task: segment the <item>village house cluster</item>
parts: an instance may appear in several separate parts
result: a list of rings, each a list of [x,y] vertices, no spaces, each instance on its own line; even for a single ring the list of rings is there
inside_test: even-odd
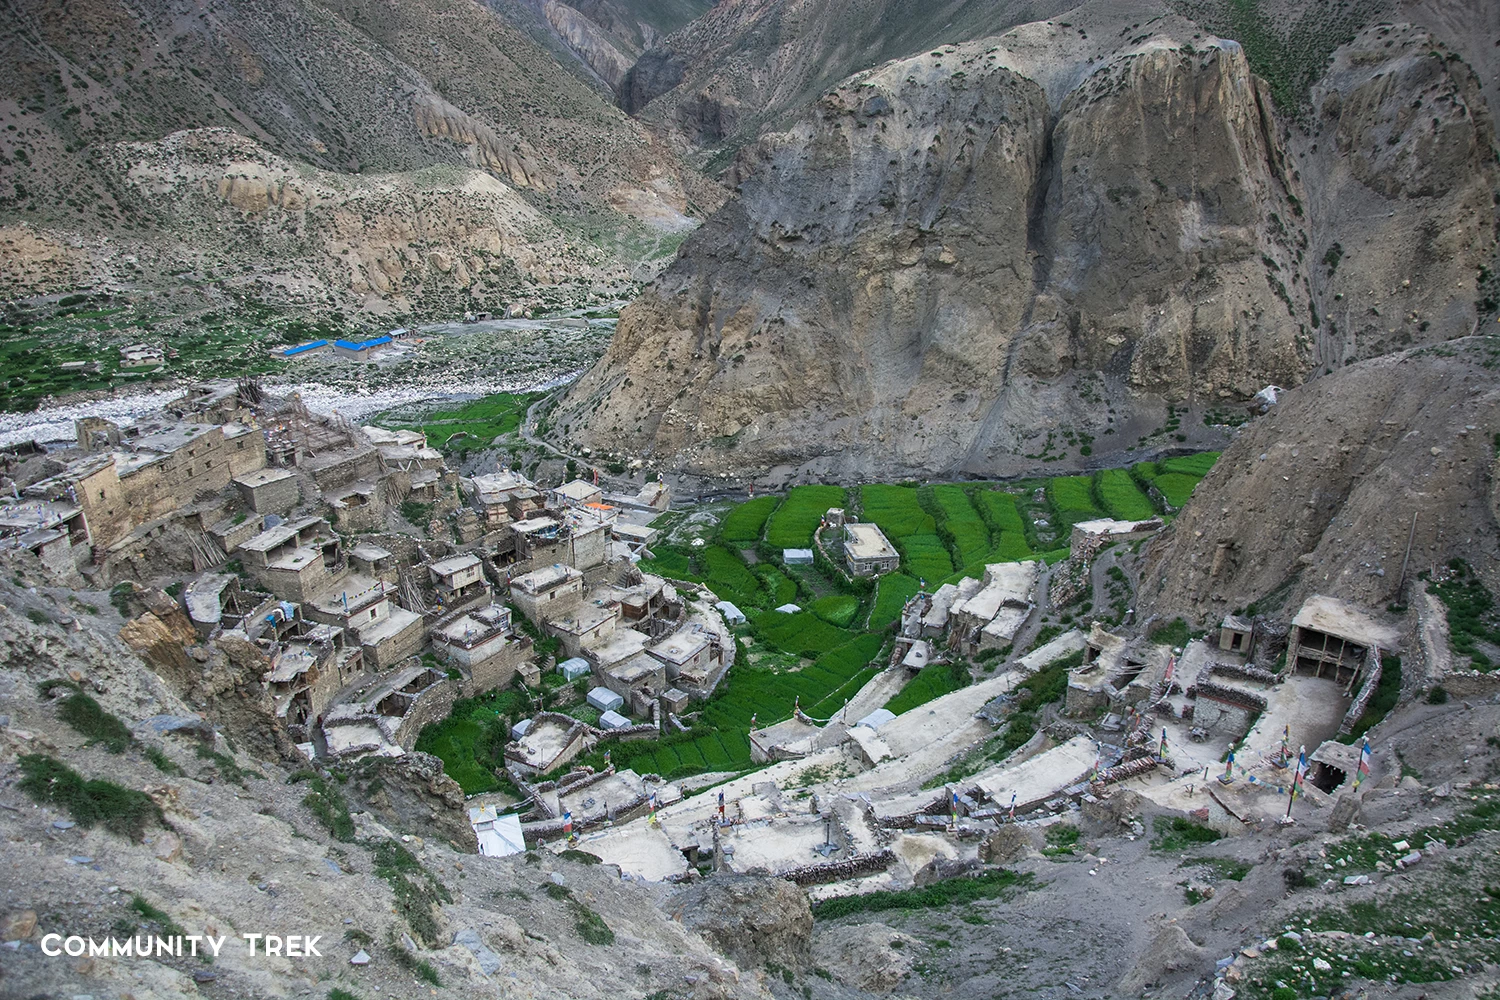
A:
[[[1122,783],[1158,804],[1231,829],[1255,815],[1280,814],[1299,753],[1308,755],[1306,798],[1322,806],[1355,775],[1360,750],[1341,741],[1363,715],[1382,675],[1382,658],[1412,642],[1375,615],[1326,596],[1313,595],[1288,622],[1230,614],[1217,629],[1175,646],[1151,639],[1152,625],[1112,629],[1096,623],[1036,641],[1043,603],[1074,599],[1094,560],[1110,545],[1147,538],[1163,526],[1155,519],[1143,522],[1097,520],[1074,527],[1070,560],[1050,568],[1037,561],[989,564],[982,574],[918,593],[904,608],[884,671],[830,719],[814,719],[796,706],[766,706],[768,723],[750,731],[751,755],[762,769],[698,796],[661,776],[579,770],[536,787],[532,809],[516,827],[516,843],[562,842],[564,814],[579,845],[642,880],[683,880],[703,866],[741,873],[770,873],[812,886],[869,879],[871,885],[920,883],[992,859],[1002,827],[1019,823],[1034,830],[1096,807]],[[983,750],[1012,717],[1027,680],[1044,671],[1061,672],[1066,688],[1054,721],[1013,752],[954,766]],[[846,521],[844,510],[829,510],[814,543],[830,562],[851,576],[882,572],[886,541],[876,526]],[[887,697],[923,673],[978,661],[1002,665],[999,670],[898,716],[881,706]],[[547,746],[561,748],[574,738],[561,718],[546,731]]]
[[[561,749],[670,731],[690,702],[709,697],[733,662],[735,644],[717,610],[636,567],[656,535],[648,525],[671,501],[665,484],[651,482],[636,494],[613,495],[584,480],[544,489],[511,468],[466,477],[453,472],[420,431],[359,427],[340,417],[313,414],[298,400],[269,397],[253,382],[198,385],[161,412],[127,426],[94,417],[76,421],[76,440],[63,447],[25,446],[0,454],[0,547],[34,553],[43,572],[60,584],[99,589],[161,586],[167,581],[198,642],[259,659],[260,682],[295,740],[311,758],[347,759],[369,754],[398,755],[411,749],[424,725],[445,718],[455,700],[518,683],[535,693],[545,670],[591,686],[587,702],[603,709],[597,726],[578,724]],[[553,724],[543,712],[505,753],[519,774],[544,773],[567,758],[538,747]],[[560,656],[538,656],[535,636],[557,636]],[[127,622],[127,642],[142,632]]]

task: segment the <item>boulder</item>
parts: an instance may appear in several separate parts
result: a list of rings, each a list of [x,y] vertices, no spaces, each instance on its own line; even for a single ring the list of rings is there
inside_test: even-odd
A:
[[[815,966],[830,972],[842,985],[873,993],[887,994],[897,988],[912,971],[912,952],[917,941],[883,924],[876,923],[832,927],[819,932],[812,949]]]
[[[790,881],[768,877],[720,875],[675,893],[668,904],[669,913],[686,927],[702,935],[711,945],[745,969],[773,963],[798,970],[808,964],[813,920],[806,892]]]
[[[35,932],[38,921],[38,916],[35,910],[22,910],[8,913],[0,918],[0,942],[23,940],[29,939]]]

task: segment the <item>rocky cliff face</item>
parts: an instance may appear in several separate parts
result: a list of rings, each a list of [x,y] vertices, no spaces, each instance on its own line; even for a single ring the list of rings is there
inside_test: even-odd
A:
[[[1495,183],[1496,142],[1493,122],[1478,79],[1463,56],[1423,28],[1389,25],[1369,28],[1337,53],[1328,73],[1312,91],[1313,118],[1307,131],[1296,130],[1291,148],[1306,183],[1309,246],[1306,270],[1323,322],[1314,332],[1325,367],[1430,341],[1435,328],[1450,336],[1476,328],[1481,268],[1494,269],[1496,240]]]
[[[1379,29],[1343,50],[1320,94],[1330,124],[1293,142],[1237,42],[1188,38],[1188,25],[1117,39],[1106,52],[1080,28],[1047,22],[886,65],[830,91],[802,122],[743,153],[727,176],[739,193],[684,249],[678,262],[626,312],[607,357],[572,390],[551,422],[581,444],[708,472],[757,473],[776,466],[835,476],[1020,472],[1032,465],[1057,427],[1093,436],[1095,457],[1136,444],[1134,430],[1172,404],[1199,412],[1241,400],[1268,383],[1287,387],[1348,360],[1470,333],[1476,318],[1475,273],[1463,273],[1494,250],[1495,211],[1480,204],[1497,182],[1488,119],[1468,71],[1415,30],[1387,48]],[[1323,262],[1332,243],[1359,248],[1360,263],[1345,270]],[[1379,301],[1397,297],[1411,321],[1375,320]],[[1438,103],[1442,110],[1413,119],[1417,99]],[[1459,259],[1459,281],[1437,275]]]
[[[1493,371],[1500,362],[1500,343],[1493,337],[1471,337],[1356,364],[1287,394],[1270,413],[1243,430],[1199,487],[1191,504],[1147,550],[1139,601],[1145,611],[1195,609],[1200,624],[1208,625],[1270,593],[1292,610],[1309,594],[1326,593],[1376,608],[1396,600],[1408,541],[1412,541],[1409,577],[1458,557],[1468,560],[1492,590],[1500,585],[1500,526],[1493,430],[1500,425],[1500,388]]]

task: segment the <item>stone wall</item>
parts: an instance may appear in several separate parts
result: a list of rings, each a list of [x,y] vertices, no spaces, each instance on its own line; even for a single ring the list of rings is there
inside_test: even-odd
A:
[[[534,643],[530,636],[518,635],[508,641],[500,651],[469,668],[469,675],[465,682],[465,697],[473,697],[491,690],[507,686],[512,683],[520,665],[533,655]]]
[[[411,751],[422,728],[427,725],[447,718],[455,701],[460,697],[462,690],[460,683],[451,679],[439,682],[420,693],[395,728],[394,739],[404,750]]]

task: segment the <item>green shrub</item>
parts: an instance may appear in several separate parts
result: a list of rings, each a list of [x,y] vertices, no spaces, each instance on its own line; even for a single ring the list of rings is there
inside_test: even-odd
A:
[[[1029,888],[1033,883],[1033,878],[1004,868],[979,875],[946,879],[925,887],[892,891],[879,891],[857,895],[832,897],[814,904],[813,913],[816,919],[832,919],[858,913],[931,909],[1007,896],[1018,890]]]
[[[1469,658],[1476,669],[1488,672],[1494,665],[1487,654],[1477,644],[1482,642],[1500,646],[1500,628],[1495,621],[1493,597],[1467,563],[1459,558],[1449,562],[1450,577],[1442,582],[1430,585],[1429,590],[1441,599],[1447,609],[1450,645],[1453,651]]]
[[[1339,738],[1343,743],[1353,744],[1359,741],[1367,731],[1380,722],[1396,705],[1399,699],[1401,686],[1401,657],[1394,655],[1383,655],[1382,660],[1382,673],[1375,691],[1361,716],[1348,735]]]
[[[120,754],[134,741],[129,729],[118,717],[106,711],[89,695],[77,691],[64,698],[59,706],[59,717],[92,742],[102,744],[110,753]]]
[[[307,780],[310,789],[301,802],[337,840],[348,842],[355,840],[355,829],[347,803],[340,791],[318,775],[312,774]]]
[[[26,754],[19,758],[23,777],[18,786],[35,801],[65,807],[74,821],[85,828],[101,825],[115,833],[137,840],[141,839],[147,824],[166,825],[160,809],[148,795],[99,779],[86,779],[65,764],[49,756],[38,754]]]
[[[1155,836],[1151,844],[1152,849],[1164,851],[1180,850],[1192,845],[1210,843],[1220,840],[1223,835],[1207,826],[1180,816],[1172,817],[1158,816],[1155,821]]]
[[[392,887],[397,912],[403,917],[418,939],[430,947],[440,947],[439,928],[432,910],[439,903],[451,902],[452,898],[446,887],[421,865],[420,861],[398,842],[387,839],[375,844],[372,854],[375,875],[384,880]]]
[[[1150,641],[1176,648],[1186,647],[1191,638],[1191,634],[1187,623],[1181,618],[1175,618],[1168,622],[1162,623],[1153,628],[1149,635]]]

